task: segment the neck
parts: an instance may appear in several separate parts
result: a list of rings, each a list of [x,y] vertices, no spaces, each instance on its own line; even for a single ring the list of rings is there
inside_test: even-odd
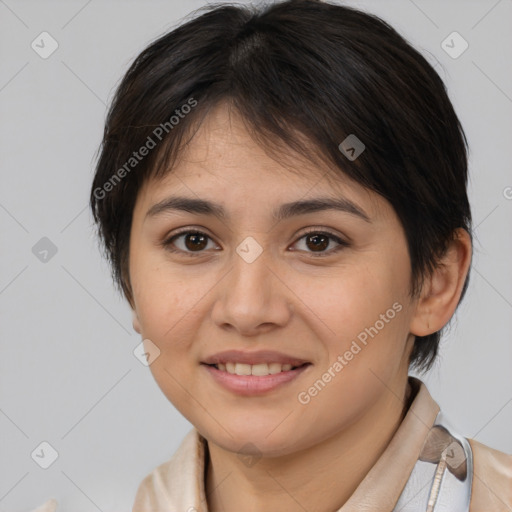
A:
[[[349,498],[384,451],[402,421],[409,406],[407,382],[396,393],[384,393],[379,401],[359,419],[334,435],[305,450],[281,457],[262,458],[251,467],[247,467],[236,454],[227,451],[209,441],[206,478],[206,492],[209,512],[254,512],[264,510],[285,510],[289,512],[324,512],[338,510]]]

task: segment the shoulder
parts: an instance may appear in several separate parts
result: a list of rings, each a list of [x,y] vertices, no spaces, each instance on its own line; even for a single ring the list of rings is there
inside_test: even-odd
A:
[[[470,512],[487,512],[491,510],[494,512],[510,512],[512,509],[512,456],[500,451],[493,449],[474,440],[468,439],[472,448],[474,469]]]
[[[154,512],[166,511],[175,509],[186,511],[193,508],[193,504],[197,501],[197,483],[202,471],[204,457],[201,439],[196,430],[192,429],[185,437],[172,457],[145,476],[137,489],[132,512],[146,512],[150,510]]]
[[[42,505],[31,511],[32,512],[56,512],[58,504],[56,500],[52,498],[47,501]]]
[[[174,460],[174,456],[171,459],[158,466],[145,476],[139,485],[136,494],[133,507],[132,512],[138,512],[157,511],[164,510],[163,506],[171,504],[171,499],[169,486],[169,482],[174,480],[173,474]]]

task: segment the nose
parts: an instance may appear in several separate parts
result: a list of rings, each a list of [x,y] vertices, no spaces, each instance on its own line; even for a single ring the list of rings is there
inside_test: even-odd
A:
[[[217,287],[217,296],[212,312],[213,321],[222,329],[235,331],[242,336],[254,336],[279,327],[284,327],[290,320],[293,309],[292,300],[292,293],[284,282],[283,277],[269,257],[268,252],[264,250],[254,261],[234,253],[233,264],[231,269]]]

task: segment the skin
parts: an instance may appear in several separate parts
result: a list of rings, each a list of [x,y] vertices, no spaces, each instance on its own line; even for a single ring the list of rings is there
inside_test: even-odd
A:
[[[411,268],[403,229],[390,203],[332,169],[319,167],[293,154],[286,155],[293,168],[275,160],[253,140],[236,114],[221,105],[210,113],[173,170],[162,179],[148,181],[140,191],[135,205],[131,231],[129,275],[133,293],[134,329],[160,349],[160,355],[149,367],[162,392],[208,441],[210,456],[205,484],[210,512],[278,510],[330,512],[342,506],[383,452],[406,413],[408,362],[415,335],[431,334],[446,324],[455,310],[470,261],[471,246],[468,234],[462,229],[447,252],[442,265],[425,283],[419,298],[409,296]],[[297,379],[261,396],[239,396],[216,383],[200,363],[207,356],[226,349],[254,350],[269,349],[296,356],[313,363]],[[374,325],[396,302],[403,307],[308,404],[299,403],[298,394],[309,389],[365,329]],[[369,222],[351,213],[329,210],[301,215],[276,222],[269,213],[283,203],[324,196],[348,198],[369,216]],[[177,195],[212,200],[227,209],[228,219],[176,211],[147,216],[148,209],[171,195]],[[173,241],[180,253],[172,253],[162,243],[184,226],[208,234],[208,246],[197,250],[185,235]],[[308,227],[329,232],[349,243],[334,253],[339,244],[333,239],[321,250],[303,234]],[[238,245],[251,235],[264,250],[256,260],[249,264],[235,252]],[[256,463],[247,465],[238,454],[256,455]]]

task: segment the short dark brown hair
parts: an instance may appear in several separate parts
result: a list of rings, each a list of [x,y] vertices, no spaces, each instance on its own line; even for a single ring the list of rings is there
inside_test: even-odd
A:
[[[176,158],[212,107],[224,101],[237,110],[257,140],[270,148],[281,144],[311,160],[319,158],[334,165],[335,169],[388,200],[400,219],[406,236],[411,264],[411,296],[418,294],[424,277],[433,271],[458,227],[471,233],[471,214],[467,194],[467,141],[441,78],[425,58],[381,18],[348,7],[314,0],[289,0],[256,7],[225,4],[210,5],[196,12],[196,16],[154,41],[136,58],[119,85],[109,111],[89,201],[105,253],[112,266],[114,280],[133,307],[128,265],[131,220],[138,191],[147,179],[170,172]],[[415,339],[410,365],[424,371],[430,368],[437,354],[441,331]],[[350,160],[339,148],[340,142],[353,133],[366,147],[358,159]],[[469,273],[461,295],[466,293]]]

